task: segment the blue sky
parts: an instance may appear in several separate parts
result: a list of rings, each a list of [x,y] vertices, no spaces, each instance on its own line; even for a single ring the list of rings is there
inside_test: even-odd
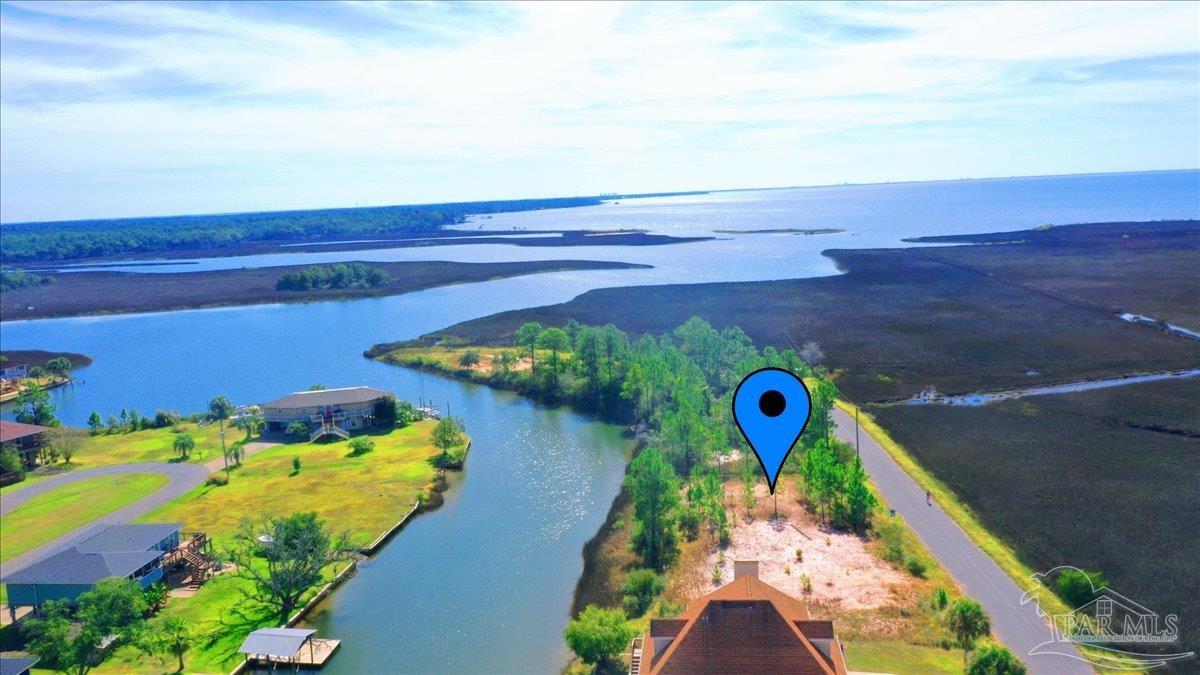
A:
[[[100,3],[0,2],[0,220],[13,221],[344,206],[539,196],[1178,168],[1200,166],[1200,3],[1002,4],[666,4]]]

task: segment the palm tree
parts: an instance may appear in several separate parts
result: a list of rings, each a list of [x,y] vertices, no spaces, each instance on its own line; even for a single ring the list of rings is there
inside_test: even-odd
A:
[[[176,436],[173,443],[174,450],[180,454],[181,459],[186,460],[195,446],[195,440],[189,435],[180,431]]]
[[[963,598],[956,601],[948,609],[946,619],[947,627],[954,636],[958,644],[964,651],[964,668],[967,664],[967,656],[977,640],[987,635],[990,631],[990,621],[979,603],[970,599]]]
[[[224,395],[217,395],[210,401],[208,406],[211,417],[219,422],[220,428],[220,435],[225,468],[228,474],[229,463],[228,452],[226,448],[224,429],[224,421],[230,417],[236,409],[228,397]]]

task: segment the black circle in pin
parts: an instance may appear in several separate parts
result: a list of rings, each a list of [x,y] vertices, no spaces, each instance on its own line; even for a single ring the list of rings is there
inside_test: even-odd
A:
[[[776,390],[773,389],[765,391],[760,397],[759,402],[759,408],[762,413],[769,417],[776,417],[783,413],[786,408],[786,400],[782,393]]]

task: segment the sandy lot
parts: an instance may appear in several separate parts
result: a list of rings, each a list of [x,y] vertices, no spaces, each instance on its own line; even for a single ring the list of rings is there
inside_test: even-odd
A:
[[[873,555],[867,548],[867,541],[851,533],[823,529],[796,501],[792,490],[779,497],[779,518],[773,518],[773,501],[762,483],[757,489],[758,501],[753,520],[747,520],[740,506],[740,485],[731,481],[726,487],[729,503],[738,504],[731,545],[724,553],[723,560],[719,549],[709,552],[697,573],[688,576],[692,581],[687,594],[693,597],[709,592],[719,585],[712,583],[713,570],[719,563],[722,567],[722,584],[732,580],[734,559],[756,559],[760,561],[760,579],[794,597],[804,598],[804,574],[811,580],[810,602],[845,610],[872,609],[895,604],[913,585],[912,579]],[[802,561],[797,562],[797,548],[802,552]]]

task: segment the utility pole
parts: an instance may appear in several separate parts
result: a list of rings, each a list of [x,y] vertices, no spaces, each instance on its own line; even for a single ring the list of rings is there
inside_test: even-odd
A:
[[[855,431],[855,440],[856,454],[861,457],[860,442],[860,432],[859,413],[859,409],[856,404],[855,409],[855,422],[856,426]]]

